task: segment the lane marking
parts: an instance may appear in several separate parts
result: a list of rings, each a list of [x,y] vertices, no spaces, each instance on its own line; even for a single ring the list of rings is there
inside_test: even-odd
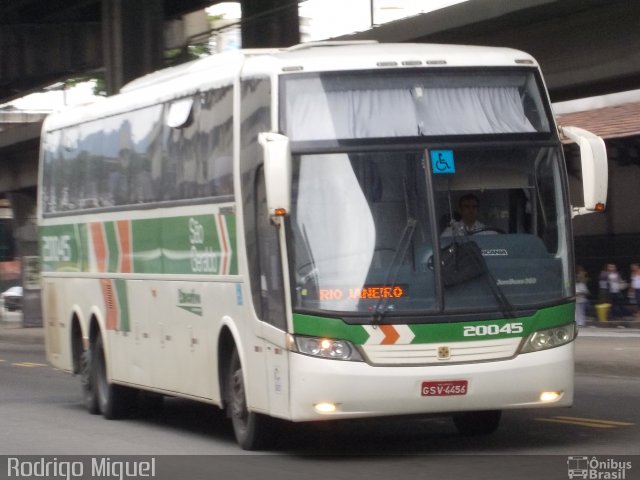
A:
[[[605,429],[635,425],[634,423],[617,421],[586,418],[562,416],[554,416],[556,417],[544,418],[536,418],[536,420],[545,422],[567,424],[583,426],[595,428],[605,428]]]
[[[585,418],[576,417],[562,416],[557,416],[553,418],[555,418],[567,420],[591,422],[600,423],[618,426],[630,426],[635,425],[634,423],[618,421],[610,420],[605,420]]]
[[[566,424],[570,424],[582,426],[586,426],[596,428],[616,428],[612,425],[607,425],[595,423],[582,422],[563,420],[551,418],[538,418],[537,420],[545,422],[556,423]]]
[[[44,367],[48,365],[30,362],[21,362],[19,363],[12,363],[13,366],[24,367],[32,368],[35,367]]]

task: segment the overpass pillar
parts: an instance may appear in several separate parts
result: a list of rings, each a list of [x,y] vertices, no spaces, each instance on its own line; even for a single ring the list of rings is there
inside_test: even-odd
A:
[[[300,43],[298,8],[297,2],[289,0],[241,0],[242,16],[242,48],[287,47]]]
[[[36,210],[37,200],[37,192],[36,187],[31,187],[12,192],[7,194],[13,213],[13,228],[16,247],[16,257],[20,260],[22,272],[23,298],[22,312],[23,316],[23,327],[35,327],[42,326],[41,294],[39,257]]]
[[[140,76],[154,71],[163,67],[163,0],[102,0],[102,14],[103,44],[106,88],[108,96],[114,94],[126,83]]]

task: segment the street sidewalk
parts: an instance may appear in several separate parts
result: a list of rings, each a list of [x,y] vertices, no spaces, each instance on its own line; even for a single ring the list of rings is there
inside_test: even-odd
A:
[[[626,317],[630,320],[611,320],[601,321],[594,318],[587,318],[587,326],[593,327],[604,328],[619,328],[640,329],[640,319],[635,318],[631,317]]]
[[[44,327],[23,327],[22,322],[14,321],[6,321],[0,320],[0,342],[19,344],[40,344],[44,345]]]

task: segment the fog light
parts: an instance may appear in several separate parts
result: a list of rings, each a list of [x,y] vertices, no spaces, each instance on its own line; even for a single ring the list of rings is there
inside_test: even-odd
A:
[[[554,391],[551,391],[547,392],[542,392],[540,396],[540,401],[547,403],[554,402],[560,399],[563,393],[563,392]]]
[[[332,413],[336,411],[336,405],[332,403],[326,402],[322,402],[324,403],[319,403],[314,405],[314,407],[317,413],[325,414]]]

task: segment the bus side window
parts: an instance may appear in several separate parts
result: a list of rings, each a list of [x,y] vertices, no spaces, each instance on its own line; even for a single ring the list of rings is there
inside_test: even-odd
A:
[[[258,257],[260,281],[260,299],[259,303],[261,307],[261,320],[271,324],[280,329],[286,330],[286,319],[284,299],[284,287],[281,258],[277,227],[269,219],[266,200],[266,193],[263,169],[259,170],[257,177],[256,186],[256,228],[258,248]]]

